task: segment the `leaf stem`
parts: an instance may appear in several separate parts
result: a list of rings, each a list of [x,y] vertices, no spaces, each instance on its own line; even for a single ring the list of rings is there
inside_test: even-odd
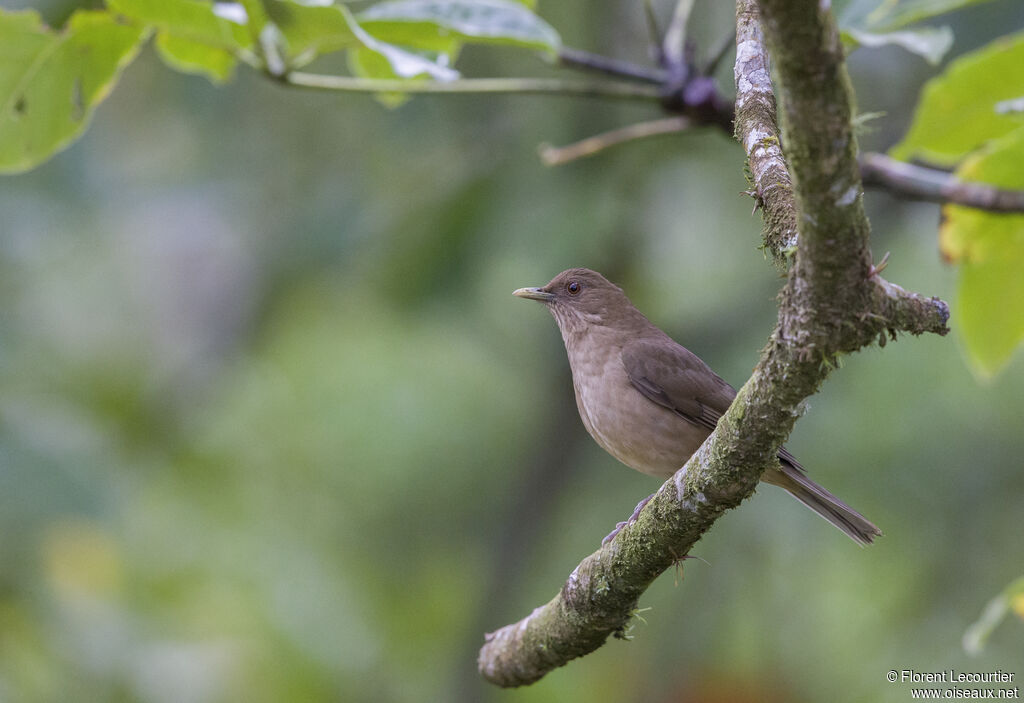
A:
[[[439,94],[535,94],[591,97],[654,102],[661,100],[661,90],[657,86],[606,80],[597,81],[567,80],[552,78],[474,78],[445,82],[418,82],[402,80],[357,78],[353,77],[292,72],[280,78],[282,82],[291,86],[328,91],[374,93]]]
[[[686,40],[686,30],[690,15],[694,4],[694,0],[678,0],[663,39],[662,49],[667,66],[684,66],[685,52],[684,47]]]

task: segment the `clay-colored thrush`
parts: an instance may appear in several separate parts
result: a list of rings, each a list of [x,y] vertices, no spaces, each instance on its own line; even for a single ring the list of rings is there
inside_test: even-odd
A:
[[[562,272],[544,287],[520,288],[513,295],[543,302],[558,322],[570,362],[577,405],[584,426],[599,445],[630,468],[664,479],[676,473],[710,434],[737,391],[712,371],[702,360],[660,330],[632,305],[621,289],[597,273],[581,267]],[[793,496],[863,546],[882,533],[872,523],[809,478],[792,455],[784,447],[778,452],[779,465],[765,471],[761,480],[784,488]]]

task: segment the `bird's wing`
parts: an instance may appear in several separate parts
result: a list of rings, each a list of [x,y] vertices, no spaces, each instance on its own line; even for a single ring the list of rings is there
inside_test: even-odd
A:
[[[698,356],[667,338],[654,341],[640,340],[627,343],[621,353],[621,359],[628,377],[633,386],[651,401],[671,410],[693,424],[713,430],[722,414],[735,396],[736,391],[708,367]]]

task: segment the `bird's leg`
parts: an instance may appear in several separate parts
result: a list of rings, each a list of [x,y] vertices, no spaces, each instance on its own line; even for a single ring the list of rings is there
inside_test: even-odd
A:
[[[631,516],[625,521],[617,523],[616,528],[602,540],[602,547],[611,541],[612,541],[621,530],[626,526],[635,522],[637,519],[641,511],[654,496],[656,494],[651,494],[639,502],[636,507]]]

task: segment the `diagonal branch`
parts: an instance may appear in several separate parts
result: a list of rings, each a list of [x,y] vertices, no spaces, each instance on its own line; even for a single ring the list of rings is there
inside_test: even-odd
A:
[[[631,124],[624,127],[594,135],[587,138],[562,147],[556,147],[546,144],[541,146],[539,151],[542,162],[548,166],[562,165],[578,159],[594,155],[611,147],[628,142],[653,136],[676,133],[686,130],[692,125],[691,120],[684,115]]]
[[[781,297],[778,324],[754,372],[706,442],[617,537],[578,565],[556,597],[520,621],[488,635],[478,659],[479,670],[489,680],[501,686],[518,686],[536,681],[548,672],[599,647],[610,634],[620,632],[630,618],[643,591],[663,571],[684,556],[718,517],[750,496],[798,417],[800,403],[815,391],[834,366],[834,357],[873,342],[880,335],[898,330],[945,333],[948,310],[944,302],[912,294],[879,278],[868,251],[869,228],[862,206],[855,140],[851,127],[851,97],[838,32],[827,5],[813,0],[760,0],[764,32],[773,59],[793,190],[770,189],[761,194],[768,208],[774,198],[788,198],[798,230],[795,258]],[[757,22],[753,0],[738,0],[741,21]],[[751,45],[740,51],[737,62],[749,63],[761,48]],[[738,31],[739,42],[761,42],[750,26]],[[762,119],[744,121],[748,130],[764,123]]]
[[[662,41],[662,53],[666,65],[673,68],[681,68],[685,66],[686,54],[685,50],[687,27],[692,9],[694,4],[694,0],[677,0],[673,13]]]

